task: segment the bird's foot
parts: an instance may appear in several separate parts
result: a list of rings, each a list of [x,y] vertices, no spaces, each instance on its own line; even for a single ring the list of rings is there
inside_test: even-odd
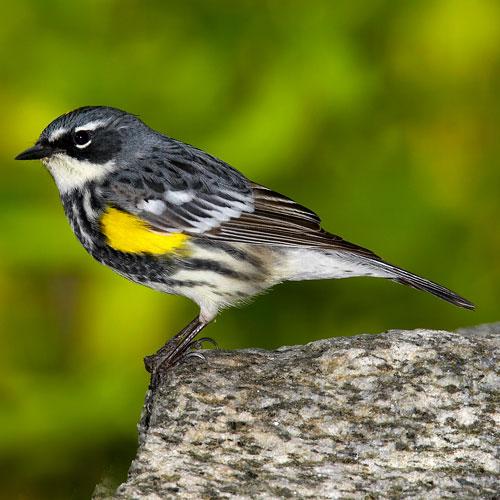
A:
[[[206,360],[202,353],[196,352],[203,347],[203,344],[210,343],[216,349],[218,349],[218,344],[214,339],[207,337],[196,339],[185,345],[181,346],[177,338],[173,338],[154,354],[144,357],[144,364],[147,371],[152,374],[161,369],[165,371],[182,362],[191,357],[197,357]]]
[[[193,340],[188,343],[183,342],[180,338],[174,337],[155,353],[144,358],[144,364],[147,371],[151,374],[150,389],[153,390],[157,387],[166,373],[172,368],[178,364],[183,362],[191,358],[197,358],[206,361],[206,357],[199,351],[205,343],[210,343],[214,348],[218,349],[218,344],[214,339],[207,337]]]

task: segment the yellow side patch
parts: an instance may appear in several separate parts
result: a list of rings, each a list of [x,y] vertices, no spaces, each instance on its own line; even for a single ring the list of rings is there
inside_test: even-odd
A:
[[[102,230],[107,239],[107,244],[116,250],[131,253],[140,253],[161,254],[172,253],[182,248],[189,237],[181,233],[173,233],[167,234],[155,232],[150,229],[146,222],[135,216],[114,208],[108,207],[101,218],[101,224]]]

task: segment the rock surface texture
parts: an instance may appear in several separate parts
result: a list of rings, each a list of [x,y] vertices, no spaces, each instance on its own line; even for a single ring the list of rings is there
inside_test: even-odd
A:
[[[175,368],[151,397],[151,412],[148,429],[140,426],[139,449],[129,471],[128,480],[118,488],[114,498],[194,498],[198,499],[221,498],[498,498],[500,494],[499,458],[499,393],[498,354],[500,327],[499,323],[455,332],[418,330],[322,340],[303,346],[284,347],[274,351],[252,350],[207,352],[208,364],[194,358]]]

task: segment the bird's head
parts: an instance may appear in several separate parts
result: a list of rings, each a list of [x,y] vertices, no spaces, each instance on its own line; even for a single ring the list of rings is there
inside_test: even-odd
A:
[[[147,143],[152,131],[135,116],[115,108],[98,106],[94,107],[82,107],[58,117],[44,129],[35,145],[16,156],[16,160],[25,160],[40,159],[52,175],[61,193],[80,187],[87,182],[101,179],[110,172],[127,164],[134,156],[134,151],[140,151],[139,145]]]

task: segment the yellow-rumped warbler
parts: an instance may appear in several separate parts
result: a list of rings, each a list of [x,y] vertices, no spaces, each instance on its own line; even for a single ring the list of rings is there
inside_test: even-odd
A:
[[[34,146],[17,156],[18,160],[41,159],[57,184],[65,211],[74,232],[84,247],[94,258],[130,280],[167,293],[185,296],[200,305],[200,314],[155,354],[146,358],[146,366],[152,373],[174,364],[199,343],[194,338],[223,308],[238,304],[283,281],[340,278],[367,276],[386,278],[433,294],[460,307],[474,309],[472,303],[443,287],[386,262],[369,250],[348,242],[321,229],[319,217],[315,213],[285,196],[250,181],[226,163],[200,150],[154,131],[133,115],[111,107],[84,107],[60,116],[48,125]]]

